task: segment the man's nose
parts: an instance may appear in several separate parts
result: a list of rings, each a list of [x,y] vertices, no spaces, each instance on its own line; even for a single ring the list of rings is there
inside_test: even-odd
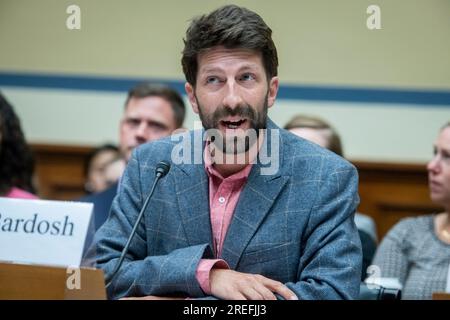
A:
[[[147,125],[145,122],[141,122],[136,130],[135,135],[136,141],[140,144],[144,143],[151,139],[150,129],[149,131]]]
[[[239,86],[238,85],[234,80],[230,80],[232,81],[227,81],[227,84],[225,88],[226,89],[223,101],[223,106],[233,109],[242,104],[243,101],[242,98]]]

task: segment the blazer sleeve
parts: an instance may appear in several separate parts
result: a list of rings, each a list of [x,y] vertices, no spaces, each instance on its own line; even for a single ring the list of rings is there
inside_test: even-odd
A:
[[[148,256],[145,224],[143,219],[132,241],[124,261],[118,273],[108,289],[107,295],[111,300],[127,296],[141,296],[148,295],[169,296],[202,297],[204,294],[196,278],[196,270],[199,263],[202,258],[206,259],[213,258],[213,252],[208,244],[204,244],[177,249],[166,255],[154,256]],[[108,219],[96,233],[93,248],[97,266],[102,269],[106,275],[112,273],[130,234],[145,199],[141,189],[141,176],[139,172],[140,165],[137,155],[137,150],[135,150],[122,178],[120,192],[114,199]],[[154,178],[147,180],[152,182]]]
[[[358,299],[361,278],[362,258],[361,244],[356,226],[354,222],[354,214],[359,203],[358,188],[358,175],[354,166],[346,162],[344,166],[340,166],[326,172],[322,172],[316,199],[311,211],[306,231],[302,241],[302,251],[297,276],[298,282],[285,284],[296,293],[299,299]]]

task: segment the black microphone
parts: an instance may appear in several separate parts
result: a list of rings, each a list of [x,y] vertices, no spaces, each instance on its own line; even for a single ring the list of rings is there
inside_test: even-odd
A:
[[[156,177],[153,184],[148,196],[147,197],[135,223],[126,244],[116,265],[113,271],[110,276],[105,279],[106,287],[105,285],[106,290],[110,285],[114,279],[118,272],[121,266],[128,251],[129,247],[139,225],[141,220],[150,200],[152,195],[159,180],[163,177],[169,172],[170,168],[170,163],[162,161],[157,164],[155,171]]]

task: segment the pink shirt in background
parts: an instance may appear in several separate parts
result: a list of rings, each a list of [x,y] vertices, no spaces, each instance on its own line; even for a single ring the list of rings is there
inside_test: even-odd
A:
[[[224,179],[218,171],[214,168],[208,151],[208,147],[205,147],[204,157],[205,161],[205,167],[209,180],[209,193],[210,213],[213,241],[213,249],[216,257],[220,257],[222,251],[223,243],[241,193],[244,187],[251,170],[252,164],[247,165],[244,169]],[[229,268],[226,262],[220,259],[201,259],[196,272],[196,277],[202,289],[206,294],[210,294],[210,285],[209,276],[212,268]]]
[[[39,199],[37,196],[24,190],[14,187],[10,190],[10,192],[5,195],[5,197],[10,198],[29,199]]]

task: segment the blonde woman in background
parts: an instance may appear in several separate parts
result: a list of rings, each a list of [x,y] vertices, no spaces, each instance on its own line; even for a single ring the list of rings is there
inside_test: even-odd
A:
[[[449,215],[450,209],[450,121],[441,130],[434,144],[434,156],[427,165],[430,195],[433,202],[444,207],[445,211],[440,213],[411,218],[403,219],[392,228],[382,241],[375,256],[373,264],[379,266],[382,278],[397,278],[403,287],[402,294],[402,299],[431,299],[434,292],[441,292],[449,289],[448,278],[450,259],[450,219]]]

